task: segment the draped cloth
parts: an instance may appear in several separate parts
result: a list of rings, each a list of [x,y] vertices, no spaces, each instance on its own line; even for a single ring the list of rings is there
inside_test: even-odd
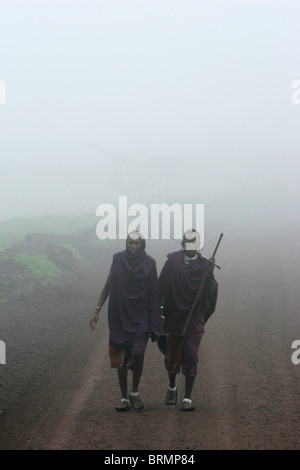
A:
[[[125,250],[114,255],[110,273],[110,294],[108,306],[108,321],[110,333],[110,345],[118,349],[127,348],[135,343],[142,344],[141,348],[146,347],[145,342],[142,338],[148,337],[148,333],[159,331],[160,325],[160,306],[159,289],[156,265],[156,261],[145,252],[145,240],[141,237],[141,249],[136,255],[132,256]]]
[[[168,331],[175,336],[181,336],[185,323],[206,272],[209,266],[209,261],[198,252],[196,260],[192,260],[187,264],[184,259],[184,250],[167,254],[167,260],[164,265],[159,278],[160,295],[165,298],[165,309],[168,320]],[[202,327],[215,310],[216,306],[218,290],[218,284],[214,279],[215,289],[212,299],[208,296],[207,287],[205,286],[201,297],[198,302],[197,306],[185,334],[185,338],[188,337],[195,328]]]
[[[209,294],[206,285],[204,288],[193,315],[186,330],[184,337],[182,337],[182,332],[189,314],[206,272],[209,266],[208,260],[198,253],[196,259],[191,260],[186,264],[183,251],[178,251],[167,255],[167,260],[161,272],[159,279],[160,295],[166,300],[164,305],[167,322],[167,329],[168,335],[165,341],[158,342],[159,349],[165,354],[165,366],[170,373],[179,373],[181,365],[183,375],[193,376],[197,374],[198,351],[202,337],[204,333],[204,324],[215,310],[216,306],[218,290],[218,283],[214,280],[214,290],[213,295]]]

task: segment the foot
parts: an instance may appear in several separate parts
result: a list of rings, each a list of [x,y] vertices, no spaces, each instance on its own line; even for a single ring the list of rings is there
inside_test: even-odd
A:
[[[123,398],[122,400],[121,398],[121,402],[119,406],[115,407],[116,410],[120,412],[123,411],[128,411],[131,407],[130,401],[127,399]]]
[[[131,405],[135,410],[140,410],[144,408],[144,405],[138,393],[130,393],[129,397]]]
[[[177,386],[175,386],[174,389],[171,389],[169,386],[165,397],[165,404],[168,405],[175,405],[177,402]]]
[[[182,402],[182,411],[193,411],[195,408],[193,404],[191,399],[184,398]]]

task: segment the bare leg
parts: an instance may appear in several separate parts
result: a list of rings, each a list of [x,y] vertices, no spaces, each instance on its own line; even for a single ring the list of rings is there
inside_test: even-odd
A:
[[[129,396],[132,406],[135,410],[140,410],[144,408],[144,405],[139,395],[138,389],[141,377],[141,374],[140,374],[135,371],[133,371],[132,382],[132,391]]]
[[[194,383],[195,379],[195,376],[187,376],[189,375],[185,376],[185,393],[184,398],[191,399],[191,396]]]
[[[174,373],[170,373],[168,374],[169,376],[169,387],[171,388],[175,388],[176,384],[176,374]]]
[[[134,371],[133,370],[132,381],[132,393],[138,393],[138,389],[141,377],[141,375]]]
[[[118,368],[118,376],[121,393],[123,399],[127,399],[128,398],[127,393],[127,369],[125,368]]]
[[[165,398],[165,404],[168,405],[176,405],[177,401],[177,394],[176,377],[176,373],[169,373],[171,372],[168,373],[169,379],[169,384]]]
[[[128,411],[131,407],[128,397],[127,392],[127,368],[118,368],[118,374],[119,384],[122,396],[121,403],[119,406],[115,407],[116,410],[120,412],[123,411]]]

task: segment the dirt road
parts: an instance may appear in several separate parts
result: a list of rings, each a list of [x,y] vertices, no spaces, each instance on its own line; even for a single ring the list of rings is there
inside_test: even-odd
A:
[[[7,350],[7,364],[0,366],[0,429],[0,449],[89,449],[120,450],[283,449],[300,449],[300,365],[292,364],[292,342],[300,338],[299,244],[295,231],[286,232],[280,242],[267,231],[260,233],[258,229],[255,240],[240,233],[235,235],[226,231],[218,256],[218,262],[223,268],[215,273],[220,288],[217,310],[208,322],[199,352],[199,373],[196,379],[193,397],[196,409],[193,413],[182,413],[180,403],[175,407],[164,406],[167,377],[163,364],[163,358],[155,343],[149,343],[146,353],[145,368],[140,390],[146,408],[141,412],[117,413],[114,408],[120,399],[115,370],[110,369],[107,349],[108,337],[106,315],[102,317],[95,331],[89,330],[89,319],[108,270],[109,262],[99,263],[97,275],[93,272],[83,278],[80,283],[61,284],[37,291],[27,298],[1,307],[1,340],[5,341]],[[146,250],[158,260],[159,272],[167,250],[150,244]],[[183,391],[183,376],[178,377],[180,399]],[[204,254],[210,255],[213,239]]]

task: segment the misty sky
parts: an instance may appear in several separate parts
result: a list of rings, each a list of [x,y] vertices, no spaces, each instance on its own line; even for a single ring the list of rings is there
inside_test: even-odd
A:
[[[0,104],[0,220],[21,215],[35,215],[59,212],[94,213],[101,202],[114,202],[119,194],[128,194],[134,202],[174,202],[190,198],[201,203],[214,197],[214,204],[223,192],[270,187],[282,188],[292,196],[298,193],[300,136],[300,106],[292,102],[293,82],[300,79],[300,2],[288,0],[220,0],[0,0],[0,79],[6,87],[5,104]]]

